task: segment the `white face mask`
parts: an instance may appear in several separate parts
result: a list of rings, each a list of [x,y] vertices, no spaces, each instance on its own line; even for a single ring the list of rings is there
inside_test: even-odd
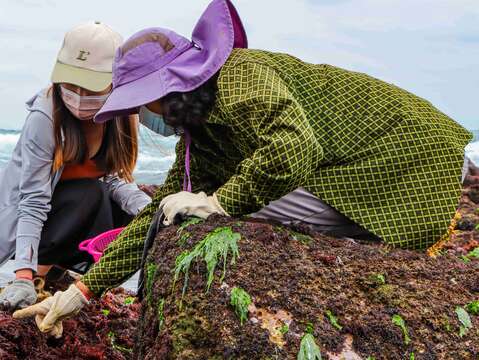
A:
[[[140,123],[156,133],[166,137],[170,136],[175,135],[175,129],[171,126],[166,124],[162,115],[157,114],[151,111],[145,106],[141,106],[139,113],[139,119]]]
[[[86,96],[82,96],[60,85],[61,96],[63,101],[65,105],[68,109],[74,116],[80,120],[92,120],[95,115],[101,108],[106,101],[110,93],[104,95]]]

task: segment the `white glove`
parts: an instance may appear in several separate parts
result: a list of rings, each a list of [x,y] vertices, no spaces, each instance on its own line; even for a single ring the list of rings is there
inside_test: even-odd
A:
[[[161,202],[158,209],[162,210],[165,217],[164,225],[169,225],[173,224],[174,219],[177,214],[188,216],[194,216],[205,219],[212,214],[216,213],[228,216],[225,210],[221,207],[214,193],[213,196],[208,196],[203,192],[196,194],[183,191],[165,197]]]
[[[54,297],[50,296],[43,301],[30,307],[23,310],[16,311],[13,316],[18,319],[33,316],[30,312],[26,313],[21,312],[29,309],[35,312],[35,322],[39,328],[45,316],[50,309],[54,301]],[[49,335],[59,339],[62,336],[63,328],[61,321],[57,321],[54,325],[50,331],[46,331]]]
[[[40,331],[48,333],[56,337],[61,337],[63,329],[62,324],[62,320],[73,316],[80,312],[83,307],[89,302],[75,284],[72,284],[65,292],[60,291],[56,292],[54,296],[50,297],[39,303],[21,310],[16,311],[13,315],[14,318],[19,319],[35,316],[35,320]]]

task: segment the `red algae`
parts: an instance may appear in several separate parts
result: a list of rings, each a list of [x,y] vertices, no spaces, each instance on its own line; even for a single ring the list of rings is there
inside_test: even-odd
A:
[[[135,333],[138,319],[140,305],[134,301],[131,294],[122,289],[115,289],[104,296],[98,301],[92,301],[80,315],[63,322],[64,331],[61,339],[49,338],[38,330],[33,319],[21,320],[14,320],[8,312],[0,312],[0,360],[16,360],[33,359],[37,360],[66,359],[117,360],[131,359]]]

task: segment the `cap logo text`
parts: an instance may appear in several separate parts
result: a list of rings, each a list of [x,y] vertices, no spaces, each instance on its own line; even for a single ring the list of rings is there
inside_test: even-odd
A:
[[[87,56],[91,54],[90,53],[89,51],[81,50],[80,49],[78,57],[76,59],[78,60],[85,61],[87,60]]]

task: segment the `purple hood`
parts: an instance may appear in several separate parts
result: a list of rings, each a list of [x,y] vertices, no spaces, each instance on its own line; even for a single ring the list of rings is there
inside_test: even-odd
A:
[[[140,106],[156,100],[172,92],[187,92],[196,89],[217,73],[226,61],[235,47],[242,48],[247,48],[247,37],[239,15],[230,0],[213,0],[203,14],[194,29],[191,41],[179,35],[173,31],[161,28],[151,28],[140,31],[127,40],[117,51],[113,67],[113,91],[104,105],[95,117],[95,122],[104,122],[116,116],[136,113]]]

